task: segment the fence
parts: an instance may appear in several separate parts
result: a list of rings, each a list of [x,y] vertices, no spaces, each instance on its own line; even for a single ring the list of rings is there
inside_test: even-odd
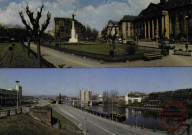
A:
[[[87,52],[75,50],[65,48],[61,48],[59,47],[46,45],[44,44],[43,46],[54,49],[65,52],[81,56],[95,59],[100,60],[102,60],[110,62],[115,62],[122,61],[131,60],[129,61],[134,60],[142,60],[144,55],[143,56],[143,52],[142,54],[130,55],[117,55],[113,57],[114,56],[109,55],[99,54]]]
[[[137,47],[146,51],[153,52],[162,52],[162,49],[156,48],[158,47],[154,47],[142,46],[140,45]]]
[[[10,110],[6,110],[0,111],[0,118],[9,117],[14,115],[21,114],[23,111],[21,107],[19,110],[15,109]]]

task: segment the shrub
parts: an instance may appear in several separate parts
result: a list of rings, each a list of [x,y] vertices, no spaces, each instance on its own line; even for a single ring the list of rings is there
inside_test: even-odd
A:
[[[9,51],[13,50],[13,49],[12,45],[10,48],[9,46]]]
[[[59,47],[59,44],[57,43],[56,42],[55,47]]]
[[[127,45],[127,46],[126,50],[128,55],[134,55],[138,48],[138,46],[136,45]]]
[[[114,50],[110,50],[109,55],[113,57],[115,56],[115,51]]]

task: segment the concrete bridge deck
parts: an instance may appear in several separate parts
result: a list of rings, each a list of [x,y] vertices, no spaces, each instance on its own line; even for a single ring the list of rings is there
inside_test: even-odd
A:
[[[113,121],[97,116],[91,114],[80,110],[72,107],[71,106],[63,105],[57,104],[59,105],[56,105],[52,108],[55,110],[65,117],[71,121],[81,129],[83,130],[84,134],[95,135],[163,135],[168,133],[162,131],[158,131],[154,132],[153,130],[149,129],[142,129],[139,127],[132,127],[128,125],[121,123]]]

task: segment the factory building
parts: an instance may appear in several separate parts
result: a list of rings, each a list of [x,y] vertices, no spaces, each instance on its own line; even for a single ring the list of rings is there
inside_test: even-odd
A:
[[[21,104],[22,100],[22,87],[18,85],[17,84],[16,89],[1,89],[0,87],[0,105],[1,107],[6,106],[13,106],[17,104],[17,96],[18,98],[18,103]]]

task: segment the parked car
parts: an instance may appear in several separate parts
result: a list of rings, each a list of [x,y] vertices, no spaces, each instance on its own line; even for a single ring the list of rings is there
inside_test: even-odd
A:
[[[166,50],[167,48],[170,49],[175,49],[175,46],[172,42],[168,41],[162,41],[162,45],[160,41],[158,44],[158,47],[161,49],[163,46]]]
[[[136,42],[132,41],[128,41],[127,40],[126,45],[136,45]]]
[[[118,42],[119,44],[123,44],[123,40],[120,38],[119,37]]]

